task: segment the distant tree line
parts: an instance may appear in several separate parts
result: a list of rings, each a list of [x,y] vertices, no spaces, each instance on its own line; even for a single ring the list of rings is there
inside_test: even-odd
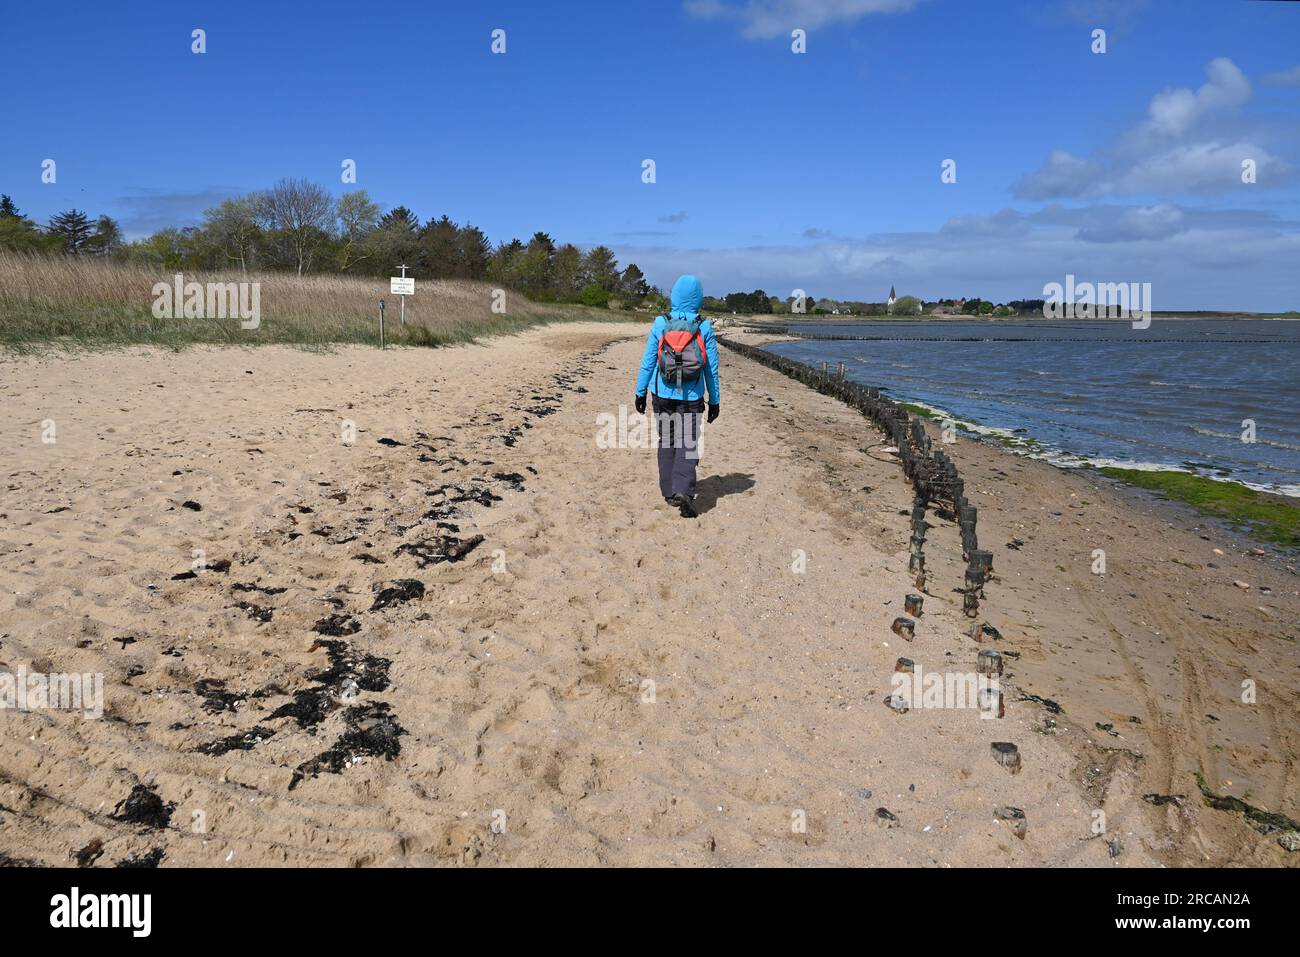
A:
[[[648,299],[653,306],[663,298],[634,263],[621,269],[613,251],[602,245],[583,251],[571,243],[557,244],[548,233],[538,231],[526,242],[516,239],[493,245],[479,227],[455,222],[445,215],[423,221],[405,205],[385,211],[362,188],[334,199],[324,187],[310,181],[285,178],[267,190],[229,198],[205,212],[200,226],[162,228],[146,239],[126,243],[116,222],[104,215],[95,220],[75,209],[57,214],[43,227],[22,215],[8,194],[0,197],[0,248],[72,255],[95,255],[154,265],[165,271],[226,270],[285,270],[293,272],[388,276],[404,262],[414,278],[483,280],[518,290],[535,300],[606,305],[614,298],[630,306]]]
[[[1041,315],[1044,301],[1040,299],[1014,300],[1004,304],[999,304],[977,297],[928,301],[909,295],[899,296],[894,303],[847,300],[818,299],[805,291],[802,306],[805,315],[911,316],[923,313],[954,313],[1000,317],[1030,314]],[[797,300],[792,296],[783,298],[768,295],[761,289],[751,292],[734,292],[721,297],[705,296],[702,309],[709,312],[747,314],[795,314]]]
[[[124,247],[120,229],[110,217],[104,216],[92,221],[83,212],[73,209],[57,214],[44,229],[22,214],[9,195],[0,195],[0,248],[29,252],[56,253],[103,256],[119,255]]]

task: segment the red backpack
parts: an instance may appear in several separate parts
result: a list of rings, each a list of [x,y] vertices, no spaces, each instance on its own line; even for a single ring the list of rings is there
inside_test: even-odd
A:
[[[681,390],[685,382],[695,382],[703,373],[707,358],[707,351],[700,328],[700,319],[675,318],[670,314],[665,317],[666,327],[660,338],[658,350],[658,374]]]

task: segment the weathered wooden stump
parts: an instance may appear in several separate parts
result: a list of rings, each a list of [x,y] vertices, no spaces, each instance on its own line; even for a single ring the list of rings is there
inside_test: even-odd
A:
[[[918,552],[914,552],[909,555],[909,563],[908,567],[909,573],[915,574],[924,572],[925,566],[925,561],[923,553]]]
[[[883,829],[892,828],[899,826],[899,820],[897,816],[885,808],[880,806],[875,813],[875,818],[878,826]]]
[[[1007,742],[993,742],[990,747],[994,759],[1003,767],[1013,774],[1018,773],[1021,769],[1021,761],[1018,749],[1015,744]]]
[[[895,619],[891,626],[891,630],[897,635],[905,640],[912,641],[914,637],[914,631],[915,623],[911,619],[900,616]]]
[[[895,672],[908,673],[914,673],[914,660],[905,657],[901,657],[896,660]]]
[[[1000,690],[995,688],[986,687],[977,689],[977,703],[980,710],[987,714],[992,714],[997,718],[1003,718],[1005,714],[1004,698]]]
[[[1027,829],[1027,821],[1025,813],[1022,809],[1007,805],[996,808],[993,814],[996,820],[1005,822],[1011,826],[1014,835],[1023,842]]]
[[[999,676],[1003,675],[1003,661],[1002,656],[998,651],[991,649],[982,649],[977,656],[977,672],[982,675]]]
[[[979,612],[979,601],[975,592],[971,591],[966,591],[963,596],[963,612],[967,617],[974,618],[978,616]]]
[[[903,697],[894,694],[890,694],[885,697],[884,702],[886,706],[896,713],[901,714],[906,714],[910,709],[908,702]]]
[[[915,618],[922,616],[923,600],[923,596],[918,594],[907,594],[905,598],[905,610],[907,614]]]

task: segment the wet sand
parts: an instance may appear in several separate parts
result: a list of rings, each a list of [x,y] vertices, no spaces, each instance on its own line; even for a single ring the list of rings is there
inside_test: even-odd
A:
[[[1167,507],[964,440],[953,447],[999,576],[986,587],[985,617],[1003,637],[980,646],[966,636],[956,528],[937,520],[926,552],[932,576],[913,642],[889,631],[913,585],[906,568],[911,495],[882,439],[854,410],[724,351],[722,419],[706,429],[698,521],[683,520],[658,498],[652,449],[599,447],[597,417],[630,401],[641,334],[599,324],[549,327],[484,345],[435,350],[146,350],[0,361],[6,458],[0,520],[0,671],[104,673],[105,716],[98,721],[58,710],[0,711],[0,854],[12,862],[191,865],[1095,865],[1290,863],[1294,858],[1235,814],[1203,807],[1193,772],[1214,790],[1296,818],[1297,579]],[[985,720],[975,708],[890,709],[883,704],[900,655],[929,671],[967,673],[988,646],[1004,651],[1006,717]],[[1023,769],[1011,775],[989,753],[994,741],[1017,743]],[[994,811],[1009,805],[1025,812],[1024,840]],[[1107,549],[1107,574],[1091,575],[1092,549]],[[1239,702],[1243,678],[1257,681],[1257,704]],[[1185,795],[1156,805],[1142,795]]]

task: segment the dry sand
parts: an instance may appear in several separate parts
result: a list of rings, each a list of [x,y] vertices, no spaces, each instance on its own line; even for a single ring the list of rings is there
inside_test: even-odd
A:
[[[1213,787],[1296,817],[1297,579],[1214,534],[1204,541],[1179,514],[969,441],[955,447],[999,574],[985,608],[1010,656],[1004,719],[985,719],[973,708],[890,711],[883,703],[899,655],[933,671],[972,672],[979,646],[964,635],[956,530],[939,522],[926,549],[932,580],[913,643],[889,632],[907,593],[908,490],[880,438],[856,412],[724,351],[724,416],[706,431],[698,521],[683,520],[658,498],[652,450],[597,447],[597,416],[629,402],[642,331],[596,324],[552,327],[482,345],[433,350],[302,352],[277,347],[89,354],[0,361],[6,456],[0,505],[0,671],[103,672],[106,713],[99,721],[56,710],[0,711],[0,859],[66,866],[83,847],[100,867],[162,851],[162,865],[1125,865],[1286,862],[1287,853],[1232,814],[1202,807],[1192,771]],[[399,545],[485,537],[463,560],[426,565]],[[376,588],[406,578],[422,583],[424,596],[371,611]],[[990,741],[1017,742],[1024,769],[1013,776],[991,759]],[[359,628],[320,646],[312,626],[333,614]],[[993,814],[1002,804],[1023,808],[1029,828],[1023,841]],[[1089,574],[1095,547],[1108,549],[1107,575]],[[1258,681],[1259,704],[1239,702],[1244,677]],[[1156,808],[1141,797],[1153,791],[1187,797]],[[210,568],[182,580],[199,549]],[[1021,691],[1059,702],[1056,716]]]

